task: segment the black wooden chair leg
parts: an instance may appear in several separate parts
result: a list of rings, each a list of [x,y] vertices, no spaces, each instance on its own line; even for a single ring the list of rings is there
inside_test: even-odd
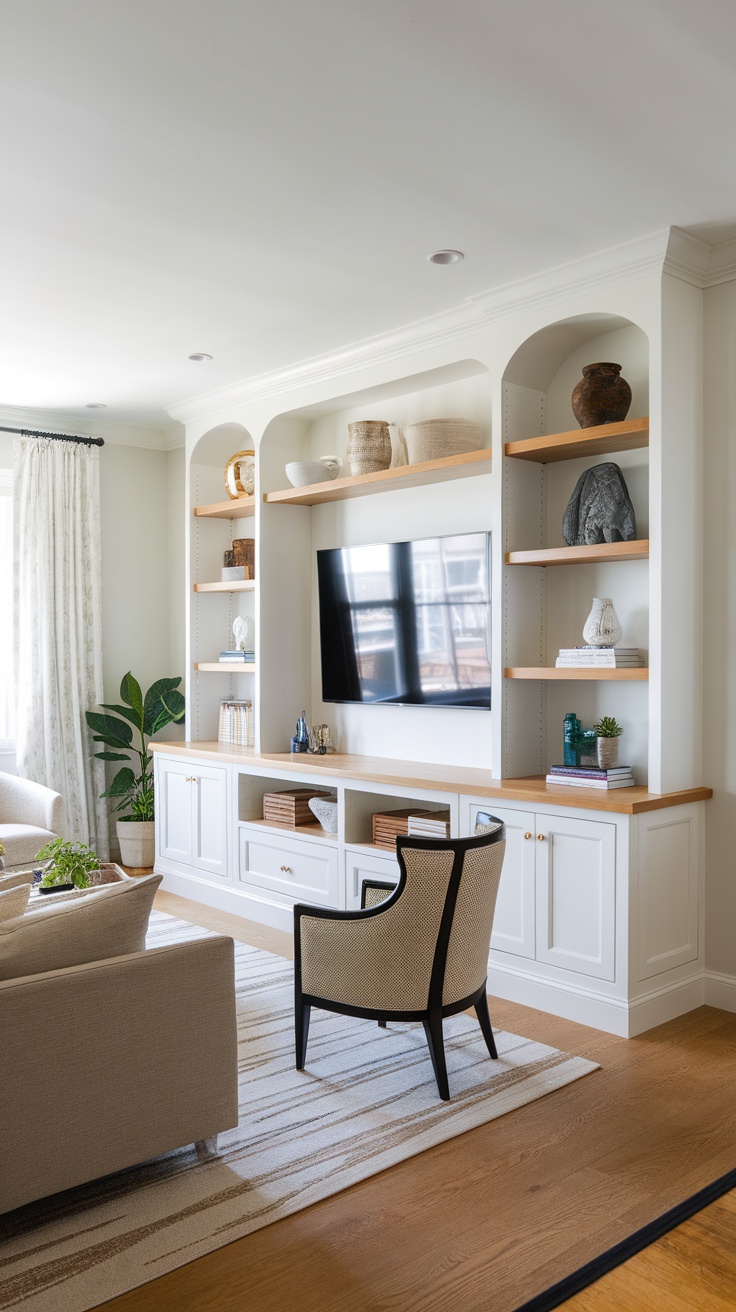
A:
[[[437,1011],[429,1014],[423,1021],[424,1028],[435,1074],[439,1093],[442,1100],[449,1100],[450,1096],[445,1057],[441,1013]]]
[[[386,1020],[379,1020],[378,1023],[379,1027],[383,1028],[387,1028],[387,1024]]]
[[[498,1059],[498,1054],[493,1034],[491,1021],[489,1012],[487,995],[484,990],[482,995],[474,1005],[475,1011],[491,1058]]]
[[[296,1069],[302,1070],[305,1064],[311,1009],[311,1005],[298,999],[295,1008]]]

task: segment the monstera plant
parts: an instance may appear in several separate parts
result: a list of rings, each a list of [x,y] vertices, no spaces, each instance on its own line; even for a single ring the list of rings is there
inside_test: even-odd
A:
[[[87,722],[93,733],[94,740],[109,749],[94,754],[100,760],[128,762],[115,775],[109,787],[101,796],[112,799],[115,812],[128,811],[116,822],[123,864],[134,870],[149,868],[154,862],[154,807],[153,762],[148,746],[150,738],[170,723],[181,721],[185,713],[185,699],[178,689],[182,677],[157,679],[144,694],[138,681],[128,671],[120,685],[121,704],[102,704],[102,712],[86,711]]]

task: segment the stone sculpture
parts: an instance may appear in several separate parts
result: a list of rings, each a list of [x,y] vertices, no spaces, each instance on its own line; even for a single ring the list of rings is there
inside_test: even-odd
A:
[[[562,531],[566,545],[591,545],[607,542],[634,540],[636,536],[635,513],[621,469],[614,462],[604,462],[590,468],[580,476],[564,513]]]

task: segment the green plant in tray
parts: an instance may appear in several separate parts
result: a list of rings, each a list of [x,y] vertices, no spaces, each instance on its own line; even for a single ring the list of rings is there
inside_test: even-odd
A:
[[[58,838],[40,849],[36,856],[37,861],[51,861],[41,880],[42,887],[49,887],[57,885],[72,884],[78,888],[90,887],[89,873],[99,869],[100,863],[97,854],[83,843],[66,841]]]
[[[120,694],[122,704],[102,704],[103,710],[115,713],[103,715],[97,712],[86,711],[87,723],[93,731],[94,740],[114,750],[95,752],[96,758],[108,761],[129,761],[133,756],[138,758],[134,768],[129,764],[120,769],[114,777],[108,790],[100,796],[115,799],[114,811],[131,810],[121,820],[154,821],[154,796],[152,756],[148,751],[148,740],[169,723],[182,720],[185,713],[185,698],[177,690],[182,677],[156,680],[144,695],[137,680],[128,672],[121,681]],[[134,745],[134,729],[138,740]]]

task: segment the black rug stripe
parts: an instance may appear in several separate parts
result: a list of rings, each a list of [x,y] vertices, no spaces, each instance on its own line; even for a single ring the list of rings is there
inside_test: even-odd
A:
[[[632,1234],[538,1295],[516,1308],[514,1312],[550,1312],[604,1275],[653,1243],[723,1195],[736,1187],[736,1168],[732,1170]]]

